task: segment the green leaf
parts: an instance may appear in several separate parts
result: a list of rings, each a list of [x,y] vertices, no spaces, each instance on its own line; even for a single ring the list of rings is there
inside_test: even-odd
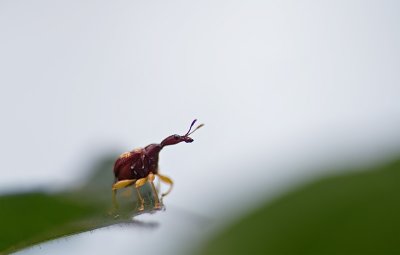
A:
[[[265,203],[265,205],[234,223],[219,233],[203,247],[199,254],[342,254],[400,254],[400,160],[393,163],[375,167],[371,169],[359,169],[344,175],[325,178],[307,185],[300,187],[273,201]]]
[[[92,174],[88,177],[87,182],[82,188],[71,190],[67,190],[60,193],[50,194],[43,192],[32,192],[16,194],[12,194],[0,196],[0,254],[12,252],[32,245],[41,242],[63,236],[91,230],[113,224],[129,221],[137,212],[137,206],[135,193],[125,196],[121,194],[118,198],[120,203],[120,207],[117,218],[115,213],[110,213],[112,208],[111,203],[111,186],[114,178],[112,173],[113,165],[113,159],[105,159],[95,166]],[[149,186],[143,186],[141,192],[147,201],[151,201],[146,206],[146,210],[149,211],[153,208],[152,194]]]

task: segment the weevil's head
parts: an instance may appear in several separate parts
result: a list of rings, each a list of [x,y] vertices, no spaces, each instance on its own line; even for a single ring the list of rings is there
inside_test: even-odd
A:
[[[198,126],[191,132],[190,133],[191,129],[197,120],[196,118],[192,123],[188,131],[185,135],[178,135],[176,134],[169,136],[162,141],[161,144],[162,147],[170,145],[173,145],[182,142],[190,143],[194,141],[193,140],[191,137],[188,136],[190,135],[195,131],[205,125],[203,124],[201,124]]]
[[[193,142],[193,139],[187,136],[183,136],[175,134],[166,138],[161,142],[161,146],[164,147],[164,146],[173,145],[182,142],[190,143]]]

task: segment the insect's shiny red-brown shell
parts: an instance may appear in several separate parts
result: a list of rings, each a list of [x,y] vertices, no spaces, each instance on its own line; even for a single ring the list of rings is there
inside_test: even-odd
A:
[[[124,153],[116,160],[114,167],[114,174],[117,181],[138,179],[142,178],[147,177],[150,172],[157,175],[158,167],[158,151],[154,151],[154,146],[159,146],[156,144],[152,144],[142,149],[136,149],[130,152]],[[147,153],[152,152],[154,153]]]

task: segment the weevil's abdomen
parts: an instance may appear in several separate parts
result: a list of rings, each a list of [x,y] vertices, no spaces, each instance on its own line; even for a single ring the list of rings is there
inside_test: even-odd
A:
[[[138,179],[147,177],[150,172],[157,175],[158,169],[158,155],[162,147],[158,144],[151,144],[143,148],[139,148],[132,151],[121,154],[115,163],[114,168],[114,173],[117,181],[126,180]]]
[[[120,155],[118,159],[116,161],[114,167],[114,174],[117,181],[131,179],[138,179],[143,178],[145,173],[142,170],[141,172],[136,169],[143,169],[144,166],[141,159],[142,153],[143,152],[137,149],[131,152],[124,153]]]

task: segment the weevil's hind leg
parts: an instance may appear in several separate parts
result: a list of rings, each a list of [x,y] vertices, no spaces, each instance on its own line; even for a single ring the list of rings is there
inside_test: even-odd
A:
[[[117,190],[112,189],[112,195],[113,211],[114,211],[118,210],[119,206],[117,201],[116,198]]]
[[[155,187],[154,182],[155,177],[154,174],[150,173],[148,176],[148,179],[151,185],[153,192],[155,200],[154,210],[155,209],[160,209],[162,208],[160,202],[158,195],[158,193]]]
[[[135,184],[135,188],[137,192],[138,197],[140,201],[140,205],[138,209],[138,211],[143,211],[144,209],[144,200],[141,195],[139,189],[142,186],[147,182],[147,178],[140,178],[142,179],[138,179]]]
[[[159,191],[160,193],[161,185],[160,178],[157,178],[157,184],[156,182],[155,187],[158,193]]]
[[[143,211],[144,209],[144,200],[141,195],[139,189],[140,188],[135,187],[139,201],[137,202],[140,202],[140,207],[139,205],[138,211]]]
[[[121,180],[123,181],[119,181],[113,184],[112,189],[112,195],[113,209],[114,211],[118,210],[119,206],[116,198],[117,190],[120,189],[127,187],[133,184],[136,180]]]
[[[164,193],[161,196],[161,203],[163,199],[163,197],[164,197],[170,193],[173,187],[173,182],[169,177],[159,174],[156,175],[160,178],[160,180],[170,185],[169,189]]]

